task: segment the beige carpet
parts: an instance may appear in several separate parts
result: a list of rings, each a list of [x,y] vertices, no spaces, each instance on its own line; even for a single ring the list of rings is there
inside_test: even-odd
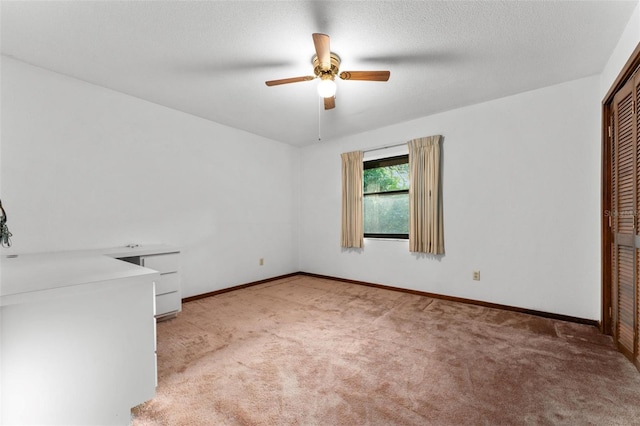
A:
[[[328,280],[301,276],[264,284],[184,304],[182,313],[174,320],[158,324],[158,351],[159,383],[155,399],[134,409],[134,425],[570,425],[640,425],[640,373],[620,354],[614,350],[610,338],[602,335],[593,327]]]

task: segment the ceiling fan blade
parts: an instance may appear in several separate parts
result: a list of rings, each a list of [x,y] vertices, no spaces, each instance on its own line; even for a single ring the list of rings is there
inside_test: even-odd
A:
[[[265,84],[268,86],[272,86],[291,83],[314,80],[312,79],[316,78],[312,76],[304,76],[300,77],[296,77],[277,80],[266,81]]]
[[[324,109],[327,110],[335,108],[335,96],[327,98],[324,98]]]
[[[316,52],[320,66],[321,70],[326,70],[330,69],[331,65],[330,56],[330,39],[328,35],[319,33],[313,33],[312,35]]]
[[[344,80],[351,80],[374,81],[388,81],[390,75],[390,71],[347,71],[339,73],[340,78]]]

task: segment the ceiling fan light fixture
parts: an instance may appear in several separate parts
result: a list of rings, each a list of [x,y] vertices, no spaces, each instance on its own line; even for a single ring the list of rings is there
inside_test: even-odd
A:
[[[317,88],[318,93],[320,97],[325,98],[330,98],[335,96],[336,90],[336,84],[332,77],[333,76],[322,76]]]

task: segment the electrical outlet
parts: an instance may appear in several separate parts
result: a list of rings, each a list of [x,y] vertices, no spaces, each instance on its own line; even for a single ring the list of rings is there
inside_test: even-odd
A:
[[[477,271],[473,271],[473,280],[480,281],[480,272],[479,270]]]
[[[262,266],[264,265],[264,258],[260,258],[259,261],[259,265]]]

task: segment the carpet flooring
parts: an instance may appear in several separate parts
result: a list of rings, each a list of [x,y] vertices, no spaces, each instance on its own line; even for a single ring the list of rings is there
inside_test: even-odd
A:
[[[183,312],[175,319],[157,325],[158,383],[156,398],[134,409],[134,426],[163,425],[627,425],[640,424],[640,372],[614,348],[610,337],[602,335],[594,327],[318,278],[295,276],[183,304]]]

